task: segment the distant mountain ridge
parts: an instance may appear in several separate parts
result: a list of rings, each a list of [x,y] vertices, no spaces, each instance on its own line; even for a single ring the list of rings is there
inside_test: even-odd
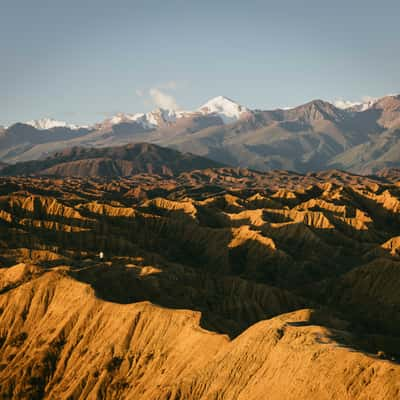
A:
[[[0,168],[0,175],[37,175],[91,177],[117,177],[128,176],[140,173],[152,173],[160,175],[174,176],[187,171],[201,169],[221,167],[220,163],[187,153],[181,153],[175,150],[161,147],[153,144],[142,143],[117,147],[103,148],[91,148],[75,147],[58,152],[45,159],[18,163]]]
[[[400,95],[393,95],[358,104],[337,106],[322,100],[316,100],[293,108],[264,111],[250,109],[222,96],[212,99],[195,111],[157,110],[148,113],[130,114],[120,114],[89,127],[78,127],[59,122],[47,121],[48,126],[37,122],[35,127],[52,126],[48,129],[38,129],[31,125],[18,123],[0,131],[0,161],[11,163],[44,158],[56,151],[75,146],[94,147],[108,147],[143,142],[152,143],[199,155],[224,164],[261,170],[282,169],[304,172],[336,168],[359,173],[373,173],[383,168],[400,167]]]
[[[125,122],[136,122],[146,129],[156,128],[161,125],[173,122],[180,118],[207,115],[214,115],[220,118],[222,123],[231,123],[236,121],[241,118],[243,114],[250,112],[249,109],[224,96],[218,96],[211,99],[194,111],[172,110],[160,108],[146,113],[137,113],[133,114],[120,112],[113,116],[91,126],[87,125],[81,126],[49,118],[44,118],[36,120],[31,120],[24,123],[33,127],[39,130],[45,130],[55,128],[68,128],[72,130],[83,128],[87,128],[91,129],[106,125],[114,125]]]
[[[81,128],[85,128],[88,126],[83,126],[81,127],[77,125],[73,124],[69,124],[63,121],[60,121],[49,118],[41,118],[43,119],[35,120],[31,120],[26,122],[25,124],[29,125],[37,129],[41,130],[45,130],[60,127],[65,128],[63,127],[73,130]]]

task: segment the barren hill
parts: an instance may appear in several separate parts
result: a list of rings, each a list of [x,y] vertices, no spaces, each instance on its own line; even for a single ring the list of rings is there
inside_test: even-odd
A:
[[[0,185],[0,397],[22,399],[218,399],[395,399],[400,397],[399,308],[400,260],[399,256],[400,192],[397,174],[386,170],[380,177],[365,177],[336,170],[304,175],[285,171],[259,173],[243,169],[219,168],[183,172],[174,176],[143,173],[132,176],[109,179],[102,177],[1,177]],[[97,255],[104,251],[104,261]]]
[[[91,148],[75,147],[57,152],[43,160],[31,161],[17,164],[2,168],[1,173],[5,175],[25,175],[29,174],[36,175],[69,176],[85,177],[94,176],[110,177],[127,176],[144,172],[162,175],[177,175],[181,172],[222,166],[221,164],[193,154],[183,153],[170,149],[147,143],[138,143],[119,147],[99,148]]]

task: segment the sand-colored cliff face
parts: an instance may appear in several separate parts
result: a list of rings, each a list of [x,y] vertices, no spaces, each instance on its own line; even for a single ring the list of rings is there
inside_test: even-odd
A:
[[[347,334],[338,329],[321,327],[312,310],[301,310],[257,323],[233,340],[199,327],[200,313],[187,310],[173,310],[142,302],[130,304],[118,304],[98,299],[90,285],[81,283],[67,276],[65,269],[60,268],[56,271],[45,272],[3,294],[0,301],[2,334],[1,365],[1,392],[3,397],[26,399],[47,397],[60,399],[77,398],[203,399],[215,398],[238,399],[258,399],[267,397],[273,399],[342,399],[396,399],[400,394],[400,365],[349,349],[335,339]],[[20,265],[10,269],[17,275],[30,273],[28,267]]]
[[[388,181],[354,178],[344,175],[342,183],[339,172],[326,179],[279,173],[269,175],[269,185],[250,173],[225,169],[188,173],[168,180],[148,174],[112,181],[69,178],[63,180],[20,178],[0,179],[0,398],[31,399],[346,399],[400,399],[400,301],[398,288],[400,284],[399,238],[400,232],[399,187]],[[106,253],[103,261],[98,258],[99,251]]]

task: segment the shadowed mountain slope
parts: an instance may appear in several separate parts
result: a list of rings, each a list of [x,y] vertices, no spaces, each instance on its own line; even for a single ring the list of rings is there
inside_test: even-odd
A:
[[[304,172],[335,168],[360,173],[374,173],[383,168],[399,167],[400,95],[384,97],[359,110],[354,108],[340,109],[326,101],[315,100],[291,109],[266,111],[250,110],[220,96],[203,111],[177,112],[170,110],[157,110],[148,114],[118,115],[88,128],[72,129],[67,126],[38,129],[30,125],[18,123],[0,132],[0,160],[9,163],[43,158],[56,151],[73,147],[106,147],[146,142],[168,147],[206,157],[220,163],[259,170],[283,169]],[[105,169],[113,167],[106,164]]]
[[[175,150],[161,147],[153,144],[142,143],[118,147],[104,148],[88,148],[76,147],[56,153],[44,160],[30,161],[5,167],[0,171],[4,175],[25,175],[29,174],[38,175],[69,176],[85,177],[94,176],[110,177],[127,176],[142,173],[150,173],[173,176],[187,171],[217,167],[221,166],[221,164],[193,154],[181,153]]]

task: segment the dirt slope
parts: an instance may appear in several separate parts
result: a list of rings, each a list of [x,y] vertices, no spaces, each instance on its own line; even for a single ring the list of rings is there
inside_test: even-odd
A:
[[[395,177],[366,177],[335,171],[304,175],[282,171],[261,174],[247,170],[222,168],[186,172],[174,177],[145,174],[116,179],[67,177],[62,179],[10,177],[0,179],[0,398],[9,399],[336,399],[400,399],[400,299],[398,290],[400,279],[398,244],[400,220],[400,190]],[[104,251],[105,259],[99,260],[99,251]]]
[[[199,327],[200,313],[187,310],[170,310],[144,302],[123,305],[99,300],[90,286],[71,279],[61,267],[55,271],[44,272],[38,277],[4,293],[0,301],[2,334],[1,365],[0,386],[3,398],[33,399],[38,398],[79,398],[204,399],[208,398],[245,399],[269,398],[274,399],[321,399],[344,398],[361,399],[369,398],[380,399],[396,398],[400,393],[400,369],[398,365],[356,352],[337,343],[334,335],[344,335],[343,331],[329,330],[312,321],[313,311],[301,310],[255,324],[231,342],[226,336],[207,331]],[[21,265],[11,268],[20,274]]]

